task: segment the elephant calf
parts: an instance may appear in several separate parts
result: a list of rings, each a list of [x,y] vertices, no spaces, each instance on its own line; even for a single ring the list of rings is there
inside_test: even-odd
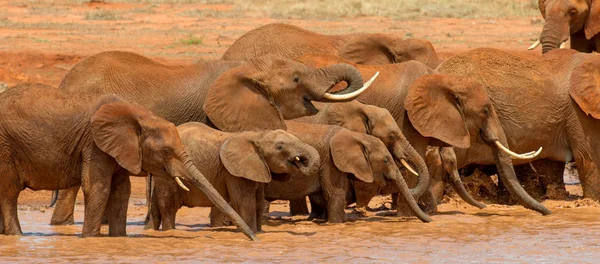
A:
[[[316,150],[296,137],[282,130],[270,130],[258,132],[251,132],[229,133],[215,130],[201,123],[191,122],[180,125],[177,129],[184,145],[192,161],[200,167],[203,173],[223,197],[225,197],[248,225],[255,231],[261,231],[262,213],[264,209],[264,185],[272,180],[281,181],[286,181],[290,175],[298,176],[298,180],[302,181],[305,175],[313,174],[317,171],[320,157]],[[213,210],[218,209],[200,190],[192,187],[188,193],[182,190],[172,181],[159,178],[153,178],[150,212],[146,229],[152,228],[157,230],[162,222],[162,230],[169,230],[175,228],[176,213],[181,206],[196,207],[212,207]],[[221,219],[214,210],[211,214],[211,225],[221,225]]]
[[[256,239],[255,235],[239,216],[216,191],[190,160],[180,140],[174,124],[156,116],[141,106],[128,103],[113,94],[95,95],[67,93],[42,84],[24,84],[10,89],[0,94],[0,170],[0,211],[0,234],[13,235],[22,234],[17,212],[17,199],[21,190],[28,188],[35,190],[58,190],[81,185],[85,195],[85,208],[82,237],[100,236],[101,216],[107,208],[110,236],[122,236],[126,235],[126,219],[130,188],[129,175],[141,175],[149,173],[159,178],[184,180],[203,191],[219,208],[225,212],[248,237]]]
[[[265,191],[265,197],[268,201],[279,200],[297,200],[310,196],[313,210],[310,217],[326,212],[320,212],[321,208],[326,209],[328,223],[340,223],[345,221],[346,216],[344,210],[346,206],[350,177],[369,183],[374,182],[382,186],[387,178],[392,180],[398,187],[402,195],[418,218],[425,222],[432,220],[424,213],[419,208],[391,155],[381,140],[366,134],[354,132],[338,126],[308,124],[297,122],[289,121],[287,131],[316,148],[321,158],[321,163],[318,171],[307,178],[294,178],[287,182],[272,182],[267,185]]]

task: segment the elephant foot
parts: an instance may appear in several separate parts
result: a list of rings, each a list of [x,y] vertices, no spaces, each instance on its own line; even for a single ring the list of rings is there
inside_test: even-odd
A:
[[[61,226],[72,225],[74,224],[74,220],[72,219],[63,220],[59,220],[51,219],[50,225],[57,226]]]
[[[390,208],[389,208],[384,204],[380,205],[379,207],[375,208],[366,207],[366,210],[370,212],[377,212],[390,210]],[[392,210],[396,207],[396,206],[392,206]]]
[[[352,210],[352,214],[356,215],[360,217],[366,217],[367,215],[367,209],[365,207],[361,207],[359,208],[357,207]]]

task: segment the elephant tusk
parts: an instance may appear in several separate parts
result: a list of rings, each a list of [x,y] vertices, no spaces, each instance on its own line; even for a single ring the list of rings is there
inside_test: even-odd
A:
[[[323,97],[326,99],[333,100],[346,100],[354,98],[361,94],[363,92],[372,84],[379,74],[379,72],[376,72],[373,77],[366,82],[364,84],[361,88],[353,92],[346,94],[335,94],[325,93]]]
[[[539,39],[535,41],[528,49],[528,50],[532,50],[539,46],[541,43]]]
[[[408,170],[413,174],[416,176],[419,176],[419,174],[409,165],[405,159],[400,159],[401,164]]]
[[[190,192],[189,191],[191,190],[187,187],[186,187],[180,179],[179,177],[175,177],[175,180],[180,187],[186,191]]]
[[[566,47],[566,41],[564,42],[562,42],[560,46],[560,49],[565,49]]]
[[[297,156],[293,159],[296,159],[294,160],[298,162],[301,161],[300,157],[298,156]]]
[[[512,151],[503,145],[498,141],[495,141],[495,145],[500,149],[511,156],[516,159],[530,159],[534,158],[541,153],[542,149],[542,147],[540,147],[537,151],[533,152],[529,152],[524,154],[518,154]]]

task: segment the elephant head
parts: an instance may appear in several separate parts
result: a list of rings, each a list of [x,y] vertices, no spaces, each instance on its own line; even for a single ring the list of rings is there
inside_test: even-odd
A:
[[[244,132],[230,138],[225,141],[220,150],[220,157],[222,162],[225,167],[232,175],[263,183],[269,183],[272,179],[283,181],[288,180],[289,175],[310,175],[316,172],[320,163],[320,158],[316,149],[300,140],[294,136],[282,130],[275,130],[264,132]]]
[[[381,140],[393,157],[393,159],[399,166],[403,166],[412,173],[419,176],[419,182],[411,191],[416,200],[427,190],[429,183],[429,173],[424,160],[419,154],[410,144],[403,134],[397,123],[387,109],[361,103],[357,101],[351,102],[337,103],[327,104],[322,107],[318,118],[323,120],[315,120],[318,122],[333,125],[338,125],[355,132],[363,133],[371,135]],[[410,165],[411,163],[416,168],[416,172]]]
[[[374,182],[380,185],[385,185],[385,180],[391,180],[397,185],[403,197],[417,217],[424,222],[428,222],[432,221],[418,206],[398,168],[395,163],[393,158],[381,140],[372,136],[362,133],[355,132],[344,129],[340,131],[330,139],[330,149],[332,158],[336,167],[341,171],[352,174],[358,179],[365,182]]]
[[[337,64],[321,68],[313,68],[292,60],[274,57],[270,55],[261,57],[255,58],[240,66],[232,69],[222,74],[209,89],[203,108],[211,122],[218,128],[225,131],[235,131],[273,129],[286,129],[284,119],[290,119],[315,114],[317,110],[310,101],[335,102],[352,100],[368,87],[369,81],[364,86],[359,70],[347,64]],[[341,91],[332,92],[333,85],[343,81],[347,82],[349,87]]]
[[[583,30],[586,39],[590,39],[600,31],[600,0],[538,0],[539,8],[541,13],[545,20],[545,23],[541,34],[539,40],[541,42],[544,53],[557,48],[564,42],[568,40],[569,36],[574,34]]]
[[[389,34],[365,34],[351,41],[340,50],[338,55],[355,63],[360,64],[380,64],[399,63],[412,60],[416,60],[421,62],[434,70],[441,62],[438,57],[432,44],[428,40],[414,39],[405,39]]]
[[[228,204],[194,165],[188,156],[181,141],[175,125],[156,116],[139,106],[120,101],[102,104],[93,114],[90,121],[92,138],[98,148],[115,159],[118,165],[135,175],[144,171],[152,175],[160,177],[167,177],[175,179],[182,188],[187,189],[181,181],[180,177],[192,183],[206,194],[212,202],[230,217],[242,232],[253,240],[258,240],[252,231],[235,211]]]
[[[432,182],[431,187],[435,202],[440,202],[445,192],[445,183],[449,181],[456,192],[461,198],[469,204],[478,208],[485,208],[485,205],[475,200],[467,191],[463,184],[457,168],[456,156],[452,148],[448,147],[428,147],[426,155],[426,163],[432,175]]]
[[[448,75],[431,74],[421,77],[414,81],[408,92],[405,102],[405,106],[410,122],[421,135],[439,140],[442,146],[450,145],[460,148],[469,148],[472,142],[481,142],[489,146],[492,150],[501,179],[511,194],[517,197],[524,206],[537,211],[545,215],[551,212],[527,194],[517,180],[512,164],[511,157],[526,159],[532,158],[541,152],[541,147],[536,153],[516,154],[508,149],[506,136],[486,91],[480,84],[470,78]]]

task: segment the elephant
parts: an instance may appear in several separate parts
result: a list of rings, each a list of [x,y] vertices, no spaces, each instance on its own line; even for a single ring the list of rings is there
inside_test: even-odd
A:
[[[199,169],[223,197],[230,202],[232,206],[255,233],[261,231],[262,214],[264,210],[264,186],[273,180],[278,181],[285,181],[291,174],[295,177],[305,177],[317,172],[320,158],[316,149],[283,130],[250,131],[235,133],[222,132],[211,128],[204,124],[195,122],[188,122],[177,127],[182,143],[194,164],[207,164]],[[187,192],[182,190],[172,181],[156,178],[151,186],[152,194],[149,216],[150,220],[146,225],[146,229],[158,229],[162,223],[162,230],[175,229],[175,217],[178,209],[183,205],[190,207],[200,206],[205,207],[215,207],[200,190],[192,188]],[[211,225],[215,225],[215,221],[211,217]]]
[[[569,50],[553,50],[539,57],[523,57],[496,49],[480,48],[454,56],[441,64],[437,70],[441,73],[473,77],[486,89],[498,114],[509,146],[518,152],[536,146],[542,146],[543,150],[535,159],[547,159],[560,162],[575,161],[583,190],[584,197],[600,201],[600,175],[598,167],[600,160],[597,155],[598,122],[595,117],[587,114],[596,95],[593,89],[584,90],[595,86],[588,76],[594,76],[595,71],[586,60],[596,56]],[[467,149],[455,149],[459,169],[466,164],[492,164],[494,161],[488,149],[477,143]],[[532,162],[534,159],[515,160],[516,165]]]
[[[347,204],[350,178],[366,182],[374,182],[379,185],[386,185],[386,179],[391,180],[398,188],[402,197],[416,216],[423,222],[433,221],[418,206],[391,155],[382,141],[375,137],[362,133],[354,132],[338,126],[309,124],[287,120],[287,131],[317,149],[321,158],[318,172],[309,177],[293,177],[287,182],[272,181],[265,188],[265,197],[266,201],[281,200],[297,200],[310,196],[312,208],[311,219],[324,213],[327,215],[327,221],[331,223],[341,223],[346,221],[345,208]]]
[[[221,58],[225,60],[246,60],[267,54],[272,54],[282,57],[292,59],[307,54],[326,54],[335,55],[358,64],[379,64],[398,63],[411,60],[417,60],[432,68],[438,67],[440,61],[431,43],[427,40],[415,39],[404,39],[391,34],[381,34],[355,33],[340,35],[324,35],[309,31],[296,26],[277,23],[273,23],[255,29],[244,34],[229,47]]]
[[[600,34],[600,1],[596,0],[538,0],[539,9],[545,21],[542,31],[539,38],[529,49],[533,49],[542,43],[542,52],[546,53],[551,50],[557,48],[570,39],[570,48],[582,52],[590,53],[594,51],[600,51]]]
[[[135,53],[118,51],[107,51],[88,57],[76,64],[66,75],[58,88],[68,92],[105,93],[114,93],[126,100],[139,103],[157,115],[177,125],[187,122],[204,122],[224,131],[235,132],[249,130],[272,129],[286,129],[283,120],[313,114],[317,111],[311,101],[333,102],[351,100],[367,88],[357,70],[350,65],[342,64],[321,68],[312,68],[292,60],[279,58],[269,55],[256,58],[245,63],[226,61],[201,62],[193,65],[167,66]],[[78,189],[76,186],[70,190],[61,191],[55,196],[58,200],[51,221],[53,225],[73,224],[73,210]],[[347,90],[329,93],[334,84],[342,81],[352,83]]]
[[[56,190],[81,185],[85,195],[85,207],[82,237],[100,236],[100,222],[103,212],[107,210],[110,236],[125,236],[127,211],[130,188],[129,176],[149,173],[161,178],[185,180],[203,191],[216,206],[227,214],[244,234],[253,240],[257,240],[256,236],[236,212],[227,203],[193,164],[185,150],[177,133],[175,125],[155,115],[139,105],[128,103],[114,94],[94,95],[79,93],[67,93],[43,84],[22,84],[0,93],[0,170],[4,174],[0,179],[0,208],[3,222],[1,233],[7,235],[22,235],[17,213],[17,199],[21,190],[28,188],[35,190]]]
[[[507,137],[488,93],[481,84],[472,79],[468,75],[458,76],[435,71],[417,61],[410,61],[402,63],[375,65],[362,65],[354,64],[364,76],[377,72],[381,73],[368,90],[361,94],[358,98],[362,102],[388,109],[401,129],[403,134],[419,154],[424,158],[427,146],[453,147],[457,149],[467,149],[476,142],[489,154],[490,164],[495,164],[499,172],[499,177],[509,191],[523,206],[546,215],[552,213],[528,194],[519,183],[513,168],[511,157],[531,158],[539,154],[539,150],[519,155],[508,148]],[[315,66],[324,66],[343,61],[349,62],[341,58],[329,55],[317,54],[301,56],[295,59],[305,64]],[[425,199],[424,204],[436,202]]]
[[[357,101],[340,103],[318,104],[319,114],[295,119],[295,121],[317,124],[339,125],[352,131],[369,134],[379,138],[387,147],[399,167],[404,167],[414,174],[419,176],[419,181],[411,191],[416,200],[430,188],[437,190],[443,173],[440,169],[435,168],[439,178],[436,182],[435,187],[430,187],[430,169],[433,165],[427,164],[423,159],[404,137],[401,130],[387,109],[361,103]],[[384,187],[376,184],[355,181],[351,191],[356,199],[357,204],[356,209],[360,212],[364,212],[370,200],[377,194],[396,194],[400,192],[396,186],[388,181]],[[482,208],[482,204],[476,202],[466,191],[462,183],[455,166],[452,171],[455,158],[443,164],[452,178],[453,185],[462,198],[469,203]],[[309,210],[297,207],[307,204],[304,200],[296,202],[290,202],[290,213],[295,214],[305,214]],[[437,203],[425,205],[425,211],[435,212]],[[444,157],[454,157],[453,151],[443,151]],[[439,192],[430,200],[439,201],[441,197]],[[416,164],[416,171],[408,164]],[[429,150],[426,158],[431,159]],[[427,195],[434,195],[430,190]]]

